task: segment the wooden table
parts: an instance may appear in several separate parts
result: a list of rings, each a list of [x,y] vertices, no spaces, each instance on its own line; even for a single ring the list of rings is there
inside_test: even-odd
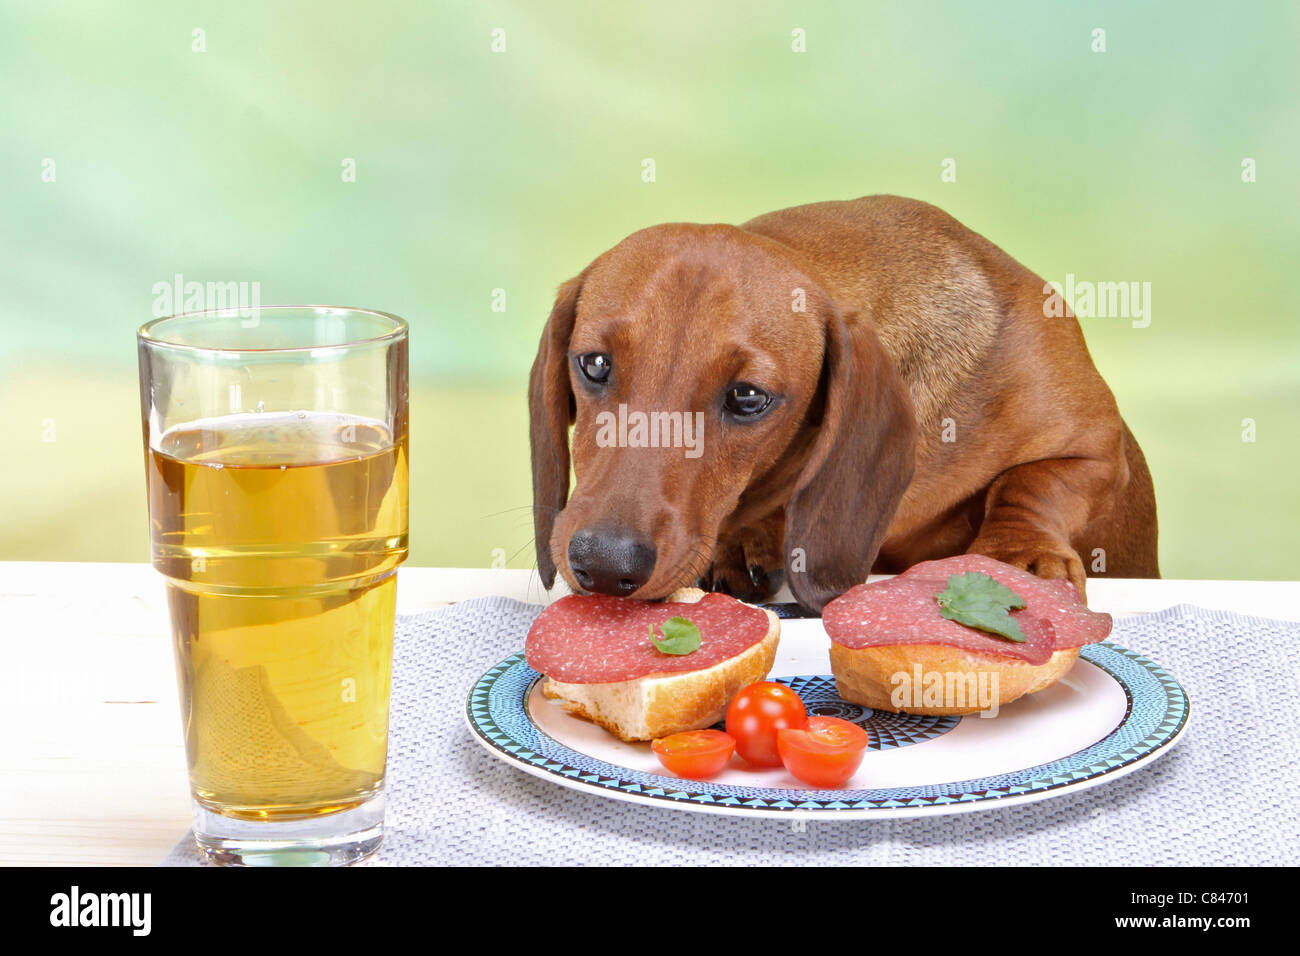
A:
[[[0,705],[0,864],[152,865],[159,862],[190,826],[188,787],[174,668],[168,633],[162,578],[147,565],[0,562],[0,652],[6,686]],[[1089,582],[1090,605],[1113,614],[1144,613],[1183,603],[1300,621],[1300,582],[1103,580]],[[517,570],[407,568],[399,572],[398,611],[412,612],[478,596],[503,595],[540,603],[550,599],[533,573]]]

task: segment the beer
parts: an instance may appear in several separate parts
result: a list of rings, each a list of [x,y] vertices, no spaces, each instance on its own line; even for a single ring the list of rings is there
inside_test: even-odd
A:
[[[382,789],[385,766],[396,572],[407,551],[407,440],[377,421],[348,415],[303,411],[239,414],[176,425],[164,432],[147,452],[153,563],[166,577],[191,782],[197,803],[213,812],[241,819],[300,819],[352,808]]]

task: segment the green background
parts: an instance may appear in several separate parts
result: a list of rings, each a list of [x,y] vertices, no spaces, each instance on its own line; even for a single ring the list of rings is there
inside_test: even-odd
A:
[[[335,3],[141,5],[6,3],[0,13],[0,420],[0,560],[148,560],[133,331],[151,315],[157,281],[259,281],[262,303],[306,301],[368,306],[405,315],[412,323],[412,564],[486,566],[505,553],[513,566],[531,567],[525,375],[556,286],[631,231],[662,220],[737,222],[786,205],[886,191],[935,202],[1048,279],[1152,282],[1151,327],[1109,317],[1082,321],[1093,356],[1147,454],[1155,477],[1166,577],[1297,579],[1300,341],[1293,287],[1300,261],[1300,9],[1294,4],[1158,4],[570,3]],[[940,181],[943,159],[956,159],[957,182]],[[793,29],[806,30],[807,53],[791,51]],[[1257,182],[1242,182],[1243,158],[1256,160]],[[642,159],[656,160],[656,182],[641,181]],[[492,29],[505,29],[506,52],[491,51]],[[343,160],[356,160],[356,183],[342,181]],[[1092,52],[1096,27],[1106,30],[1106,53]],[[1256,421],[1257,441],[1242,442],[1245,418]],[[492,311],[495,288],[506,290],[506,311]]]

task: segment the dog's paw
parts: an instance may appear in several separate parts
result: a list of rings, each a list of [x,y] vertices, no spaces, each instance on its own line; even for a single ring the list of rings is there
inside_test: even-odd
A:
[[[702,589],[730,595],[748,603],[757,603],[767,600],[779,590],[784,581],[784,568],[768,569],[756,564],[742,567],[735,565],[720,565],[715,563],[710,570],[696,585]]]
[[[982,542],[978,540],[968,550],[974,553],[983,554],[1024,570],[1044,579],[1063,579],[1069,581],[1086,603],[1086,576],[1084,566],[1077,553],[1071,548],[1052,541]]]
[[[780,527],[774,529],[771,521],[718,541],[715,548],[713,563],[697,585],[703,589],[731,595],[746,602],[753,603],[769,599],[784,583],[784,569],[779,542]]]

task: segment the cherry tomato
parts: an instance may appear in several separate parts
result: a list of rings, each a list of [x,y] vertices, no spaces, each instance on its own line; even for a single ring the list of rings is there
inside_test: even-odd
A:
[[[713,776],[723,769],[736,749],[736,741],[726,733],[714,730],[699,730],[678,733],[652,741],[652,750],[666,769],[682,777],[701,779]]]
[[[803,728],[807,721],[806,709],[799,695],[785,685],[777,682],[765,681],[752,684],[742,689],[730,703],[726,717],[726,730],[736,741],[737,752],[751,765],[763,767],[780,767],[781,760],[777,747],[777,732],[785,728]]]
[[[870,740],[868,732],[854,723],[834,717],[811,716],[805,729],[783,729],[778,732],[778,750],[783,764],[790,773],[801,781],[815,787],[834,788],[843,786],[860,766]]]

